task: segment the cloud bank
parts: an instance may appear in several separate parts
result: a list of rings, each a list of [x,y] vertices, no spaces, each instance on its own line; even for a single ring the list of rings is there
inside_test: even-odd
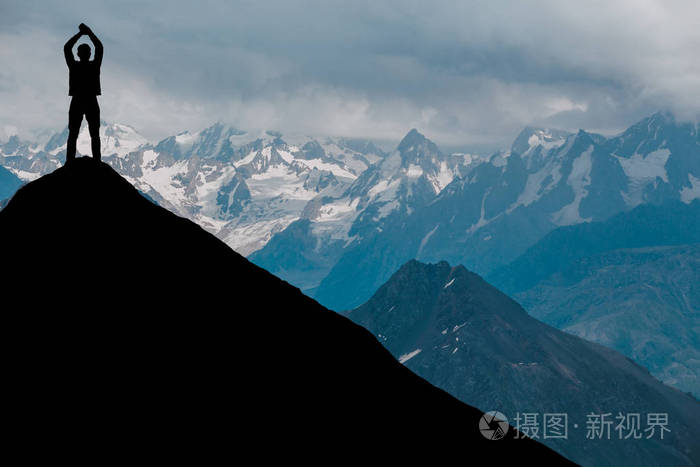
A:
[[[700,112],[700,2],[669,0],[548,1],[510,2],[497,0],[481,1],[231,1],[71,2],[2,0],[0,16],[0,132],[8,133],[63,128],[67,119],[67,71],[60,48],[81,21],[90,25],[104,42],[102,119],[130,124],[153,140],[187,129],[196,130],[220,120],[242,128],[267,128],[287,132],[396,140],[414,126],[444,146],[506,146],[524,125],[545,125],[573,130],[583,128],[610,134],[657,110],[670,110],[682,118],[695,119]]]

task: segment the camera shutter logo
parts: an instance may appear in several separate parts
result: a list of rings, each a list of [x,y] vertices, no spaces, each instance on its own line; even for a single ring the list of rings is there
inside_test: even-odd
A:
[[[484,413],[479,422],[479,430],[484,437],[490,440],[498,440],[504,438],[509,428],[506,416],[497,411],[490,411],[485,413]]]

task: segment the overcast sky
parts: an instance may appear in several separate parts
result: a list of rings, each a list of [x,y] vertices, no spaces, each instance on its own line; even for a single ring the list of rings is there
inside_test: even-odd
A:
[[[196,131],[219,120],[243,129],[264,128],[290,133],[365,137],[396,141],[414,127],[443,146],[506,147],[525,124],[614,133],[657,110],[671,110],[683,119],[696,119],[700,111],[700,4],[697,0],[513,1],[418,0],[272,1],[64,1],[0,0],[0,138],[16,131],[23,135],[42,129],[60,130],[67,123],[68,75],[61,48],[82,21],[90,25],[105,45],[100,103],[104,120],[129,124],[153,141],[186,130]]]

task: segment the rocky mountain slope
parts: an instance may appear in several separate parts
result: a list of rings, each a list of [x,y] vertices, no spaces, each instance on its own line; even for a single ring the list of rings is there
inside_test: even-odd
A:
[[[312,300],[293,287],[251,263],[197,225],[150,202],[106,164],[83,158],[22,187],[0,214],[0,243],[13,246],[3,250],[0,281],[3,285],[3,342],[6,348],[5,393],[9,402],[5,415],[14,446],[39,446],[53,454],[84,458],[108,454],[117,458],[150,457],[184,460],[262,458],[281,451],[289,459],[327,459],[328,449],[353,456],[406,461],[420,452],[444,461],[456,455],[444,445],[459,446],[459,458],[494,459],[510,464],[524,458],[549,465],[568,465],[567,461],[533,440],[513,439],[513,429],[504,440],[489,441],[478,431],[481,412],[452,398],[401,366],[369,332]]]
[[[700,403],[689,395],[660,383],[644,369],[617,352],[553,328],[532,318],[514,301],[462,266],[452,267],[447,263],[425,264],[412,260],[404,265],[363,305],[347,313],[350,318],[369,329],[405,366],[466,403],[502,412],[512,423],[530,427],[528,433],[583,466],[623,466],[696,465],[700,460]],[[545,414],[567,414],[567,438],[546,437]],[[647,414],[666,413],[670,432],[649,437]],[[641,437],[637,440],[627,414],[638,414],[641,420],[639,430]],[[603,432],[594,431],[596,415]]]

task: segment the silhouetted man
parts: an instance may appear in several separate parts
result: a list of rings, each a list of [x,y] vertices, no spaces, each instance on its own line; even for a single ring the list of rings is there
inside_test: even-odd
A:
[[[101,95],[100,78],[100,69],[103,56],[103,44],[85,24],[81,23],[79,27],[79,32],[68,40],[64,47],[64,54],[69,70],[69,94],[72,98],[69,111],[69,133],[67,145],[66,163],[72,162],[75,158],[77,139],[84,114],[87,121],[91,138],[91,146],[93,158],[97,161],[101,159],[99,134],[100,112],[97,96]],[[81,44],[76,51],[80,61],[75,60],[72,49],[82,35],[88,35],[95,48],[94,60],[90,61],[91,50],[89,45]]]

